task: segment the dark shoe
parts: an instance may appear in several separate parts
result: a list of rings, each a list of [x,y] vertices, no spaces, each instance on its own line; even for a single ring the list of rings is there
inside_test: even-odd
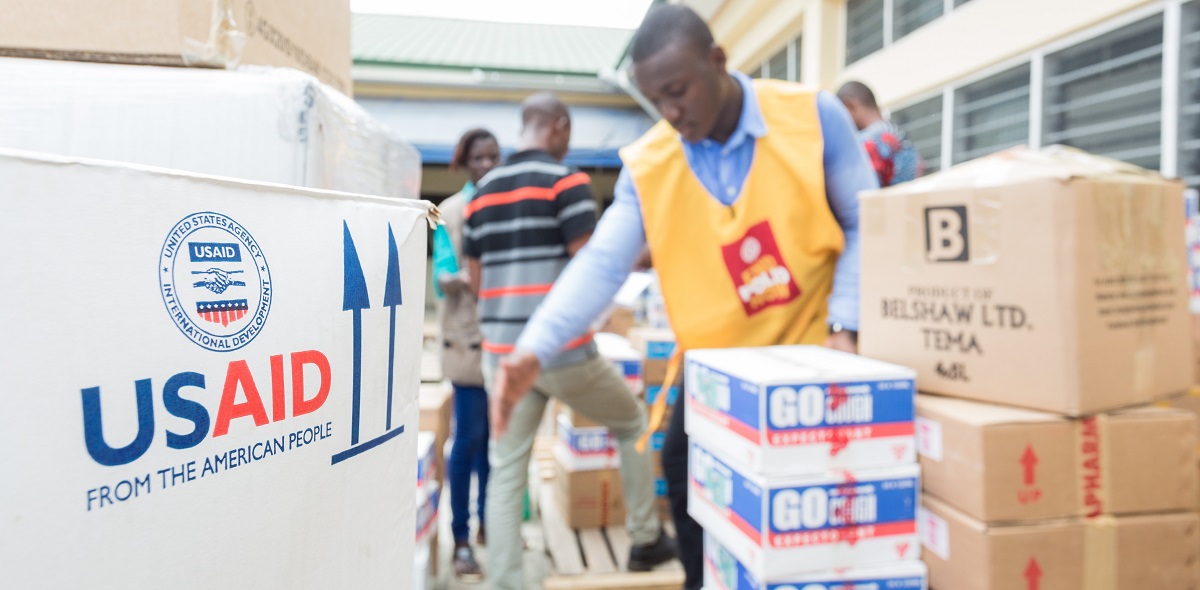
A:
[[[642,572],[651,571],[654,567],[677,558],[676,542],[661,531],[658,540],[649,544],[635,546],[631,548],[628,564],[628,570],[632,572]]]
[[[453,561],[454,575],[459,582],[471,584],[481,582],[484,578],[482,570],[475,558],[472,550],[469,545],[463,544],[456,546]]]
[[[478,530],[476,539],[477,545],[482,547],[486,547],[486,530],[484,526],[480,525]]]

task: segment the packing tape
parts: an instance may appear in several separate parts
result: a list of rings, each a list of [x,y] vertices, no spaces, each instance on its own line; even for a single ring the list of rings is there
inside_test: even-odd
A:
[[[1082,564],[1084,581],[1083,588],[1090,590],[1117,590],[1118,564],[1116,518],[1106,515],[1087,521],[1084,530],[1084,559]]]
[[[234,69],[239,65],[247,36],[239,27],[234,15],[233,0],[212,0],[212,16],[207,40],[184,38],[181,56],[187,66],[204,66]]]

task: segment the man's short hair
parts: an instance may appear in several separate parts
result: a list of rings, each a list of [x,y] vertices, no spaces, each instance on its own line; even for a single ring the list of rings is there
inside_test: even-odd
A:
[[[683,41],[695,48],[705,56],[714,44],[713,36],[706,22],[692,9],[681,4],[665,4],[652,8],[647,14],[633,37],[630,54],[633,62],[640,62],[656,54],[672,42]]]
[[[878,107],[875,96],[871,89],[863,83],[856,81],[849,81],[841,86],[837,92],[837,97],[844,102],[851,100],[857,102],[866,107],[871,108],[878,109]]]

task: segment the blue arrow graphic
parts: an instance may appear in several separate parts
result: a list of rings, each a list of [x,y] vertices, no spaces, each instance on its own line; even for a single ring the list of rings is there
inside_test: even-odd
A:
[[[396,324],[397,306],[402,305],[401,275],[400,274],[398,249],[392,229],[389,223],[389,249],[385,289],[383,305],[390,308],[390,320],[388,370],[387,407],[386,430],[391,430],[392,417],[396,331]]]
[[[359,439],[360,406],[361,401],[362,353],[362,310],[370,308],[369,300],[365,278],[353,239],[344,220],[344,288],[343,311],[353,311],[353,372],[351,445],[357,444]]]

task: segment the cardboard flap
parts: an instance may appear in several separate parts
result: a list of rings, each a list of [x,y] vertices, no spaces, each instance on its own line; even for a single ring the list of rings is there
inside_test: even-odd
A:
[[[914,181],[875,191],[863,192],[861,198],[881,198],[955,190],[979,189],[1006,186],[1042,180],[1062,182],[1083,178],[1136,183],[1164,184],[1169,182],[1158,173],[1113,159],[1094,155],[1067,146],[1056,145],[1037,150],[1022,146],[1013,148],[958,165]]]

